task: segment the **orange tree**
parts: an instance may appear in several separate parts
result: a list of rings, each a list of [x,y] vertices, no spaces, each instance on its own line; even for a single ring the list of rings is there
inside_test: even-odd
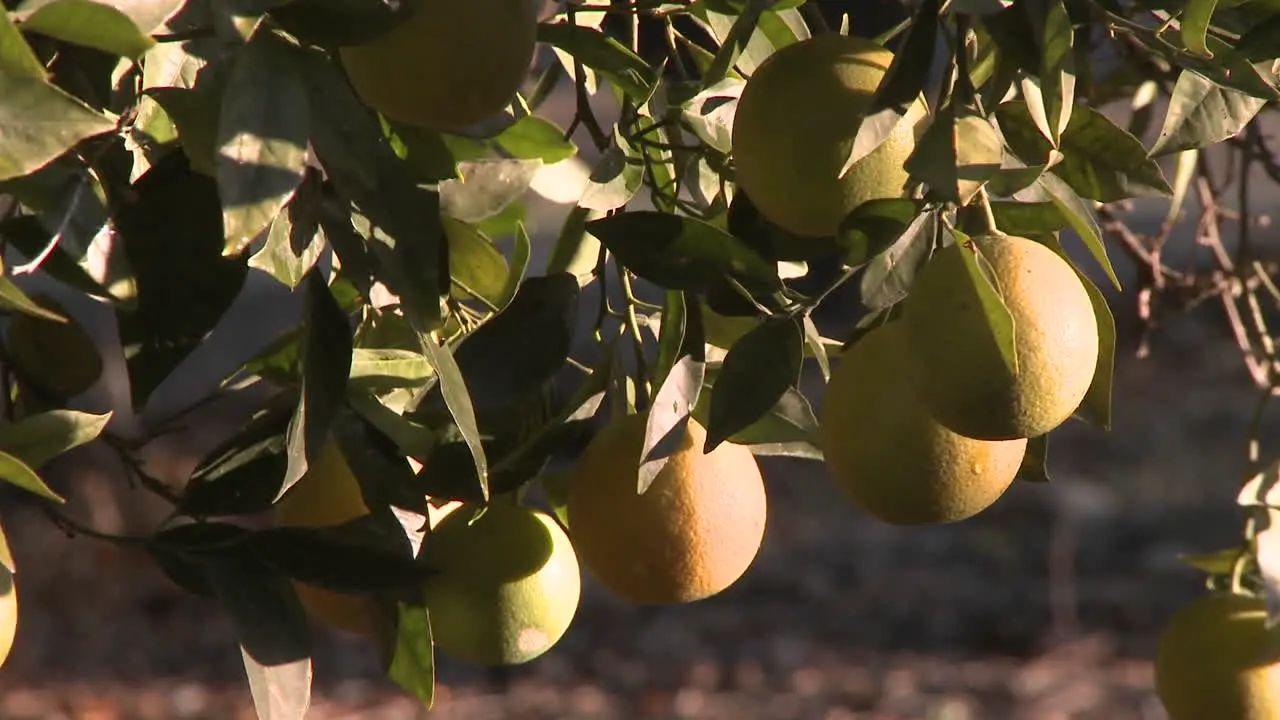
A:
[[[9,0],[0,27],[0,309],[5,315],[0,475],[68,532],[145,551],[179,586],[219,600],[237,627],[250,686],[261,717],[301,717],[310,699],[312,625],[362,633],[380,649],[389,677],[430,706],[435,650],[484,665],[530,661],[553,646],[573,621],[583,571],[634,603],[689,603],[722,591],[748,570],[764,532],[767,505],[755,455],[790,455],[822,463],[855,506],[884,522],[953,523],[983,511],[1014,481],[1047,482],[1048,434],[1070,418],[1108,428],[1116,326],[1100,285],[1120,286],[1108,252],[1120,252],[1136,266],[1136,312],[1149,330],[1162,315],[1206,301],[1220,303],[1260,391],[1259,420],[1277,385],[1277,355],[1268,323],[1280,296],[1250,202],[1250,178],[1280,183],[1280,168],[1258,123],[1279,96],[1280,8],[1273,0],[914,0],[871,15],[864,4],[791,0],[607,0],[559,3],[524,0]],[[136,459],[172,422],[126,434],[79,402],[103,378],[103,351],[73,312],[29,283],[35,275],[114,314],[134,412],[206,341],[254,269],[296,292],[304,320],[249,356],[204,401],[252,390],[270,398],[180,483],[150,477]],[[1193,558],[1225,613],[1188,612],[1162,649],[1160,690],[1175,717],[1228,708],[1234,717],[1271,717],[1276,658],[1259,609],[1278,597],[1270,524],[1276,466],[1249,437],[1250,472],[1239,498],[1248,518],[1239,546]],[[143,487],[173,505],[164,522],[140,536],[112,537],[68,517],[40,470],[61,453],[89,442],[110,444]],[[580,156],[593,166],[543,253],[528,234],[525,197],[542,168]],[[0,657],[12,646],[21,578],[0,532]],[[1168,203],[1165,223],[1145,234],[1125,224],[1125,202],[1141,196]],[[1185,226],[1209,255],[1173,268],[1162,253]],[[833,387],[818,414],[798,382],[806,364]],[[1217,652],[1214,682],[1178,682]],[[556,124],[555,98],[568,98],[574,112]]]

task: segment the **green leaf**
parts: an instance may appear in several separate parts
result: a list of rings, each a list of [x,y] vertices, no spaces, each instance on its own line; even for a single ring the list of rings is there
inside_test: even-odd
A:
[[[312,680],[311,639],[307,618],[293,588],[285,577],[252,553],[237,549],[201,558],[207,582],[230,615],[240,640],[243,659],[252,697],[260,720],[303,720],[309,706]]]
[[[284,481],[277,498],[299,480],[330,438],[330,430],[339,411],[345,402],[347,380],[350,374],[352,353],[352,336],[348,318],[336,301],[318,270],[313,270],[308,274],[306,331],[302,361],[302,384],[301,393],[287,432],[289,462]]]
[[[441,182],[439,188],[441,210],[446,215],[466,223],[478,223],[497,214],[524,194],[543,165],[540,159],[488,159],[459,163],[460,179]]]
[[[710,86],[722,81],[744,51],[755,32],[763,14],[771,5],[770,0],[749,0],[742,11],[736,17],[728,32],[720,42],[720,46],[710,65],[704,73],[702,78],[704,85]]]
[[[1039,74],[1032,80],[1038,87],[1035,93],[1023,93],[1030,103],[1033,99],[1039,103],[1045,125],[1049,131],[1047,138],[1054,147],[1058,146],[1073,114],[1075,93],[1074,56],[1072,51],[1074,40],[1072,21],[1062,0],[1041,0],[1038,8],[1026,7],[1026,11],[1032,21],[1041,50]]]
[[[734,60],[734,65],[744,73],[750,75],[773,53],[787,46],[810,37],[810,31],[801,14],[786,2],[772,4],[771,9],[761,14],[755,24],[754,30]],[[732,6],[716,7],[710,3],[694,3],[691,9],[693,15],[703,21],[719,47],[727,44],[742,10],[747,6],[745,1]],[[705,60],[704,75],[710,72],[714,55]],[[697,46],[686,42],[686,49],[694,50]]]
[[[1261,22],[1249,28],[1240,38],[1236,45],[1236,52],[1241,56],[1251,61],[1260,61],[1270,59],[1275,56],[1275,48],[1280,39],[1280,12],[1275,12]]]
[[[735,278],[751,291],[770,292],[780,288],[776,265],[767,261],[758,253],[733,236],[704,221],[655,211],[631,211],[587,223],[586,229],[604,244],[626,268],[666,289],[694,291],[704,290],[714,282],[726,276]]]
[[[436,436],[431,430],[391,409],[376,398],[372,393],[357,386],[350,386],[348,392],[348,400],[352,408],[367,422],[392,441],[404,456],[415,458],[420,462],[425,461],[436,443]]]
[[[45,273],[74,289],[96,299],[113,302],[118,300],[113,295],[87,272],[84,267],[72,259],[63,240],[69,240],[67,233],[56,238],[57,246],[45,256],[39,267]],[[55,238],[35,216],[25,215],[10,218],[0,223],[0,235],[6,243],[28,258],[34,259],[45,253]]]
[[[468,393],[468,404],[481,419],[510,413],[513,405],[537,393],[563,365],[571,350],[579,303],[580,291],[576,280],[566,272],[542,277],[527,277],[509,305],[502,311],[489,319],[461,342],[453,355]],[[424,397],[414,414],[442,419],[446,408],[441,406],[441,400],[447,400],[449,389],[441,384]]]
[[[0,181],[26,175],[42,167],[87,138],[113,131],[115,122],[59,88],[39,78],[0,69],[0,126],[4,132],[4,142],[0,143]]]
[[[1048,471],[1048,461],[1049,439],[1048,435],[1042,435],[1037,437],[1028,439],[1025,453],[1016,475],[1017,479],[1030,482],[1045,483],[1050,482],[1051,478]]]
[[[564,131],[549,120],[533,115],[525,115],[499,134],[495,140],[498,145],[516,158],[525,159],[537,159],[548,165],[563,161],[576,155],[577,151],[576,145],[564,137]]]
[[[604,212],[625,206],[636,195],[643,183],[645,171],[643,162],[639,153],[631,147],[620,133],[614,133],[613,140],[614,144],[605,150],[593,168],[579,202],[579,208]]]
[[[407,161],[417,172],[418,180],[425,183],[434,183],[459,178],[458,162],[467,158],[457,157],[442,133],[425,128],[420,128],[381,118],[388,131],[390,143],[398,157]]]
[[[33,300],[7,276],[0,275],[0,309],[17,312],[28,316],[62,324],[68,322],[67,318],[57,312],[47,309]]]
[[[1208,79],[1224,87],[1229,87],[1251,95],[1269,100],[1280,100],[1280,90],[1276,86],[1274,75],[1269,70],[1269,63],[1254,64],[1246,57],[1233,49],[1229,43],[1213,35],[1206,36],[1206,45],[1213,57],[1207,58],[1184,52],[1171,43],[1154,28],[1145,28],[1134,24],[1126,27],[1126,34],[1140,45],[1147,52],[1176,66],[1202,74]]]
[[[540,23],[538,30],[538,40],[567,52],[584,65],[598,73],[625,94],[638,105],[643,105],[655,91],[659,77],[655,69],[620,43],[595,29],[559,22],[555,23]]]
[[[1016,353],[1015,336],[1016,328],[1011,314],[1005,303],[993,269],[976,245],[971,245],[967,237],[958,234],[955,245],[943,249],[939,253],[956,252],[960,258],[974,291],[975,297],[987,320],[992,339],[1005,367],[1011,376],[1016,377],[1019,373],[1018,359]]]
[[[787,389],[775,405],[761,419],[730,437],[730,442],[748,447],[756,455],[771,455],[793,457],[821,461],[823,456],[819,447],[819,424],[808,401],[800,391],[793,387]],[[693,413],[693,417],[704,424],[708,421],[710,398],[714,396],[714,382],[708,386],[709,392],[702,393]]]
[[[1208,31],[1218,0],[1188,0],[1180,18],[1180,35],[1184,47],[1191,53],[1208,58],[1214,57],[1207,45],[1207,39]]]
[[[664,295],[656,356],[650,370],[652,381],[660,386],[684,348],[688,304],[685,295],[682,291],[667,290]],[[694,311],[700,310],[695,307]]]
[[[885,198],[869,200],[855,207],[842,221],[838,231],[837,239],[844,254],[844,264],[854,267],[863,264],[890,246],[901,237],[903,233],[922,210],[925,204],[921,201],[903,198]]]
[[[56,457],[74,448],[92,441],[100,435],[112,417],[111,412],[99,415],[72,410],[58,409],[29,416],[11,424],[0,426],[0,451],[18,459],[31,468],[39,468]]]
[[[333,48],[370,42],[383,36],[412,13],[413,5],[409,3],[387,3],[380,0],[293,0],[282,3],[270,3],[269,15],[291,34],[302,40],[324,47]]]
[[[706,144],[727,155],[732,149],[732,125],[738,99],[745,85],[742,79],[727,78],[706,88],[685,102],[681,107],[682,116],[689,125],[694,134]]]
[[[1120,283],[1109,257],[1093,212],[1067,183],[1055,175],[1046,174],[1037,181],[1035,187],[1042,191],[1059,209],[1096,259],[1111,281],[1116,289],[1120,289]]]
[[[1149,153],[1153,158],[1188,150],[1206,148],[1236,136],[1259,113],[1267,101],[1230,88],[1220,87],[1196,73],[1184,70],[1180,74],[1172,92],[1161,132]]]
[[[414,561],[412,550],[400,524],[390,513],[371,513],[339,525],[318,528],[302,527],[276,527],[259,530],[248,538],[246,545],[276,569],[297,581],[341,593],[365,593],[420,583],[426,576],[426,570]]]
[[[701,352],[691,352],[682,355],[673,365],[654,396],[647,415],[645,436],[637,470],[637,493],[645,493],[677,448],[686,431],[691,412],[700,395],[705,369],[705,362]]]
[[[905,298],[919,268],[929,258],[937,229],[937,215],[934,210],[918,214],[894,242],[871,259],[861,277],[859,290],[863,305],[871,311],[887,308]]]
[[[9,15],[5,13],[0,16],[0,76],[6,75],[40,81],[46,80],[48,76],[47,71]]]
[[[304,85],[300,81],[289,47],[269,32],[256,34],[236,55],[221,105],[217,137],[217,180],[223,207],[226,254],[239,254],[261,232],[267,228],[303,180],[309,134],[310,110]]]
[[[490,307],[498,307],[506,287],[509,272],[505,257],[483,233],[473,225],[445,216],[442,221],[449,248],[449,270],[454,289],[453,296],[460,298],[477,297]]]
[[[400,387],[419,387],[434,375],[431,366],[421,353],[402,349],[384,348],[354,348],[352,356],[348,386],[379,391]]]
[[[797,385],[804,354],[804,337],[798,322],[790,317],[765,322],[749,332],[734,344],[725,357],[712,392],[704,453],[709,453],[721,443],[760,420],[779,400],[787,389]]]
[[[1113,123],[1103,114],[1087,106],[1081,106],[1074,111],[1060,145],[1064,160],[1052,167],[1051,172],[1059,176],[1081,196],[1102,202],[1113,202],[1134,197],[1167,196],[1172,192],[1158,164],[1150,158],[1140,141]],[[1000,105],[997,114],[1001,129],[1011,148],[1025,161],[1040,162],[1048,157],[1051,147],[1035,127],[1025,102],[1011,101]]]
[[[434,647],[429,616],[425,607],[399,603],[395,645],[387,672],[389,678],[403,690],[417,698],[427,710],[431,710],[434,700],[435,672],[433,651]]]
[[[221,111],[221,103],[229,73],[210,69],[203,70],[200,82],[191,88],[173,87],[153,87],[145,90],[146,96],[153,99],[174,123],[182,149],[195,169],[216,179],[219,153],[218,148],[218,121]]]
[[[504,287],[495,304],[500,310],[508,306],[517,293],[526,276],[527,271],[532,252],[532,241],[522,222],[517,222],[514,237],[512,253]]]
[[[1039,233],[1054,233],[1069,226],[1069,221],[1057,205],[1049,201],[1036,202],[994,201],[989,204],[999,230],[1010,235],[1025,237]],[[985,219],[980,211],[975,208],[965,215],[966,222],[962,229],[970,235],[984,232]]]
[[[921,95],[927,85],[932,68],[937,41],[940,0],[924,0],[915,12],[901,45],[877,90],[875,99],[868,114],[873,114],[886,109],[896,109],[899,115],[903,114]]]
[[[486,502],[490,497],[488,464],[469,390],[458,364],[447,346],[439,343],[434,337],[424,334],[419,338],[439,380],[439,388],[443,399],[472,457],[481,498]]]
[[[46,485],[39,475],[20,459],[6,452],[0,452],[0,479],[8,482],[22,489],[48,500],[59,503],[65,503],[65,500]]]
[[[267,273],[290,289],[295,289],[317,263],[325,248],[325,243],[319,233],[319,218],[315,204],[319,201],[316,187],[320,180],[318,175],[310,173],[298,191],[283,210],[271,221],[263,247],[249,258],[248,265]]]
[[[51,0],[47,2],[26,2],[18,10],[16,15],[24,32],[33,32],[73,44],[89,47],[108,53],[132,59],[138,58],[156,43],[125,13],[110,4],[88,0]]]
[[[906,168],[912,176],[928,184],[930,195],[944,201],[963,205],[969,202],[1000,167],[1003,151],[998,133],[984,117],[962,111],[958,116],[953,105],[948,105],[936,114],[906,162]]]

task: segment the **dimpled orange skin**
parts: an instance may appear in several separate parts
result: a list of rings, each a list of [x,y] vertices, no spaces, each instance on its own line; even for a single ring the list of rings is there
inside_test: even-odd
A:
[[[1088,293],[1074,269],[1053,250],[1031,239],[1007,236],[979,236],[971,239],[990,264],[1014,322],[1018,377],[1011,377],[989,339],[989,326],[959,253],[973,251],[957,243],[939,250],[920,271],[905,303],[903,319],[909,332],[911,370],[923,399],[938,420],[959,434],[987,440],[1039,437],[1060,425],[1078,408],[1093,381],[1099,353],[1098,325]]]
[[[812,237],[833,235],[849,211],[871,199],[904,197],[909,176],[904,166],[924,128],[928,112],[925,103],[916,101],[882,144],[857,162],[842,179],[839,174],[850,156],[859,123],[893,59],[893,53],[869,40],[829,33],[786,46],[767,58],[746,82],[736,109],[732,131],[732,151],[737,181],[765,218],[797,235]]]
[[[304,476],[287,491],[274,507],[274,523],[282,527],[323,527],[339,525],[369,513],[363,499],[358,482],[349,467],[336,442],[328,442]],[[376,631],[376,607],[370,598],[342,593],[294,581],[294,587],[303,606],[311,618],[326,627],[365,636],[373,636]]]
[[[510,103],[528,71],[536,48],[538,2],[531,0],[407,0],[413,3],[412,11],[404,21],[383,36],[365,44],[340,48],[340,58],[354,89],[366,104],[392,119],[412,125],[443,131],[457,131],[494,115]]]
[[[1265,603],[1262,599],[1224,593],[1214,593],[1200,597],[1178,610],[1168,622],[1162,634],[1155,663],[1156,690],[1171,720],[1273,720],[1280,716],[1280,636],[1265,628],[1266,616]]]
[[[915,394],[904,372],[906,345],[905,329],[898,320],[870,331],[851,346],[831,375],[821,409],[820,436],[825,466],[839,489],[858,507],[885,522],[896,525],[944,524],[972,517],[998,500],[1014,480],[1025,453],[1027,440],[983,441],[960,436],[935,421]]]
[[[621,598],[637,604],[665,604],[688,603],[713,596],[736,582],[750,567],[762,542],[766,524],[767,504],[763,478],[755,458],[746,447],[724,442],[709,454],[701,453],[707,432],[691,418],[680,443],[644,495],[637,494],[638,472],[647,415],[629,415],[606,426],[589,444],[571,476],[567,500],[570,534],[584,566],[599,582]]]

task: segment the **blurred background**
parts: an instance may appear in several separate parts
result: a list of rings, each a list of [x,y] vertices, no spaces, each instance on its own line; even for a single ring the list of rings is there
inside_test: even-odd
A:
[[[1125,291],[1109,293],[1119,332],[1112,431],[1106,432],[1072,421],[1051,435],[1049,484],[1019,483],[987,513],[951,527],[897,530],[861,514],[835,492],[819,463],[764,457],[771,511],[764,546],[751,571],[721,596],[682,607],[638,608],[611,598],[588,578],[576,623],[553,651],[527,666],[490,671],[439,658],[435,718],[806,718],[818,720],[1162,720],[1150,663],[1159,629],[1174,609],[1200,591],[1202,575],[1176,561],[1177,554],[1210,551],[1235,542],[1244,518],[1233,501],[1244,478],[1249,421],[1258,397],[1217,301],[1167,319],[1149,335],[1149,353],[1140,359],[1135,267],[1112,250]],[[2,492],[0,507],[17,562],[22,613],[14,653],[0,675],[0,720],[254,718],[232,625],[214,603],[183,593],[140,554],[85,538],[70,539],[12,493]],[[35,277],[31,284],[56,295],[104,346],[105,380],[82,400],[81,410],[116,412],[111,429],[122,434],[172,416],[202,396],[252,352],[298,322],[298,299],[261,272],[251,271],[248,287],[208,342],[156,392],[143,417],[131,416],[112,314]],[[420,718],[427,712],[382,677],[373,649],[357,638],[327,633],[318,638],[312,718]],[[112,451],[96,445],[75,450],[49,467],[50,484],[70,499],[69,514],[108,533],[146,532],[167,508],[127,482]],[[535,250],[531,271],[544,265],[564,214],[574,204],[596,158],[584,141],[581,156],[543,169],[525,199]],[[161,478],[183,479],[202,454],[236,428],[259,397],[247,395],[200,410],[186,428],[151,447],[147,467]],[[1139,232],[1154,232],[1166,214],[1167,201],[1143,201],[1118,211]],[[1194,244],[1194,217],[1175,232],[1165,255],[1169,264],[1192,262],[1206,251]],[[818,319],[826,335],[839,338],[853,323],[849,305],[836,296]],[[545,106],[545,114],[563,127],[572,119],[573,98],[568,85]],[[1254,211],[1275,207],[1280,194],[1262,175],[1252,185]],[[809,366],[802,388],[816,406],[822,404],[821,375]],[[891,14],[868,16],[860,34],[872,35],[896,21]],[[1124,127],[1128,102],[1104,108]],[[1253,219],[1261,239],[1273,232],[1264,214]],[[1165,110],[1156,106],[1148,147]],[[606,124],[613,110],[602,100],[597,111]],[[1280,426],[1268,419],[1264,439]]]

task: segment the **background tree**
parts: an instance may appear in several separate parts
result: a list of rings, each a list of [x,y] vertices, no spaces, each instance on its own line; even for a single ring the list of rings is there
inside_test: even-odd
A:
[[[1275,466],[1255,438],[1277,382],[1271,318],[1280,295],[1249,201],[1251,171],[1280,183],[1280,169],[1256,120],[1279,97],[1280,11],[1271,3],[936,0],[905,4],[737,1],[568,3],[534,10],[521,0],[379,2],[360,0],[102,2],[98,0],[9,3],[0,33],[0,237],[6,253],[0,307],[10,317],[2,353],[6,422],[0,429],[0,474],[70,533],[138,548],[186,590],[216,598],[235,620],[260,717],[300,717],[310,696],[310,618],[353,611],[396,682],[430,705],[435,647],[492,664],[528,660],[554,643],[577,607],[577,559],[570,545],[575,478],[616,471],[573,468],[599,425],[633,413],[647,418],[639,447],[611,452],[643,498],[652,485],[682,509],[660,519],[696,538],[725,527],[757,544],[764,500],[735,501],[727,520],[705,511],[697,478],[744,472],[688,471],[723,448],[823,461],[822,423],[798,385],[802,365],[812,362],[826,377],[881,327],[903,321],[913,332],[903,363],[866,360],[878,372],[929,362],[929,327],[959,295],[973,302],[959,341],[940,347],[1008,387],[1020,367],[1039,367],[1023,347],[1059,297],[1011,292],[1003,247],[1011,235],[1075,270],[1091,313],[1091,351],[1048,358],[1050,388],[1075,369],[1067,410],[1104,430],[1110,426],[1115,324],[1102,289],[1120,284],[1107,253],[1125,253],[1139,268],[1141,322],[1211,300],[1220,303],[1259,390],[1248,477],[1239,499],[1250,515],[1239,545],[1194,559],[1213,587],[1280,601],[1269,531]],[[173,417],[148,416],[149,402],[223,319],[252,269],[269,275],[299,298],[301,323],[240,362],[218,387]],[[166,521],[143,536],[110,536],[69,518],[39,470],[60,454],[90,442],[116,449],[141,486],[173,506]],[[241,392],[264,398],[253,418],[177,485],[150,476],[136,458],[204,404]],[[37,277],[113,313],[139,429],[82,409],[77,399],[103,376],[100,347],[63,304],[30,288]],[[794,72],[775,90],[796,95],[746,120],[752,78],[781,49],[817,46],[836,32],[865,40],[834,55],[884,58],[871,82]],[[540,169],[585,149],[600,160],[539,268],[520,200]],[[975,442],[1025,442],[1017,477],[1046,482],[1049,435],[1061,413],[1021,434],[971,427],[938,409],[978,384],[962,375],[927,394],[932,449],[941,423]],[[712,541],[669,579],[681,601],[721,589],[742,573],[740,557],[708,586],[687,590],[720,555]],[[1160,254],[1195,196],[1197,237],[1210,256],[1173,269]],[[1170,208],[1160,232],[1148,237],[1126,227],[1115,208],[1135,198],[1161,198]],[[538,112],[559,84],[572,85],[578,112],[565,128]],[[12,628],[20,577],[0,533],[5,584],[0,628]],[[950,252],[960,265],[943,291],[912,290]],[[297,484],[333,489],[289,519],[282,503]],[[1128,96],[1138,112],[1121,128],[1098,108]],[[1140,141],[1156,99],[1168,99],[1157,142]],[[924,522],[961,519],[986,506],[979,505],[924,515]],[[1211,145],[1230,150],[1226,174],[1203,157]],[[807,96],[862,99],[805,111]],[[809,162],[785,185],[777,163]],[[535,621],[510,609],[544,602]]]

